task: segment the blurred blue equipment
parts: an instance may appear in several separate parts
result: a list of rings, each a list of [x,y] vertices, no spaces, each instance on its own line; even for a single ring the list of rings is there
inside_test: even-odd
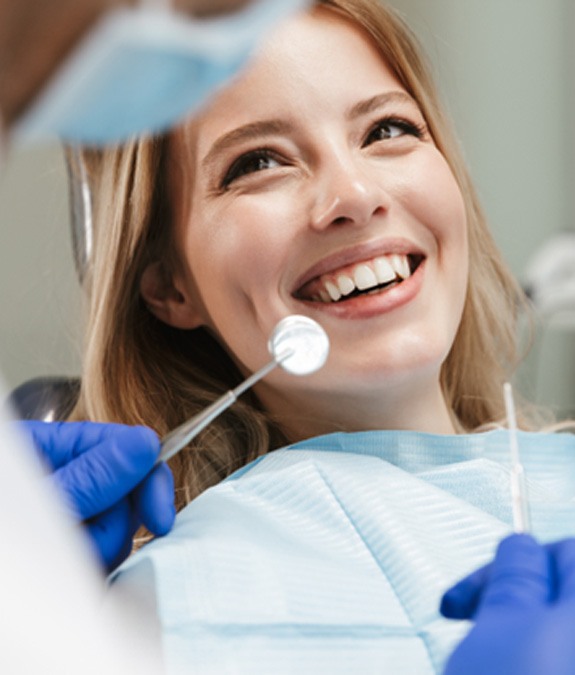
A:
[[[81,43],[41,93],[13,131],[14,141],[42,139],[57,135],[67,141],[96,145],[116,143],[146,132],[154,133],[163,131],[199,107],[212,92],[237,72],[272,25],[290,13],[307,6],[310,0],[253,0],[246,8],[232,14],[210,19],[194,19],[171,11],[161,2],[159,7],[137,7],[114,10],[107,14]]]

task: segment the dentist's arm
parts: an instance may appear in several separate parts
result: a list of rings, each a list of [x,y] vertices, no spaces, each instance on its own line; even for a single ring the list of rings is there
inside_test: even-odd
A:
[[[32,102],[34,98],[80,40],[105,12],[116,8],[134,6],[141,3],[137,0],[3,0],[0,4],[0,107],[6,132],[11,127]],[[240,9],[247,5],[250,0],[173,0],[172,5],[175,10],[189,15],[206,17]]]
[[[127,0],[52,0],[45,2],[38,0],[4,0],[0,5],[0,107],[7,130],[25,110],[38,92],[80,39],[105,11],[116,6],[134,4]]]
[[[512,672],[521,675],[575,675],[575,540],[571,539],[543,547],[526,535],[513,535],[502,542],[493,563],[465,579],[447,592],[442,601],[441,612],[449,618],[473,619],[475,624],[468,635],[455,650],[448,662],[444,675],[505,675]]]
[[[79,520],[85,524],[85,528],[105,568],[109,571],[121,563],[131,551],[133,535],[140,525],[144,525],[155,535],[165,535],[171,528],[175,518],[173,477],[166,464],[153,467],[160,450],[159,438],[149,428],[114,424],[101,424],[88,422],[54,423],[31,421],[19,423],[28,434],[53,473],[50,477]]]

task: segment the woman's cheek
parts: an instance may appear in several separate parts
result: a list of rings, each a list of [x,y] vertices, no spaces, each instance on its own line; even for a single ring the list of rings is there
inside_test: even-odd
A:
[[[280,244],[285,244],[298,228],[298,223],[302,222],[302,209],[295,199],[280,191],[240,197],[235,204],[217,214],[214,225],[221,240],[228,245],[245,246],[257,251],[268,246],[272,248]]]
[[[420,174],[419,208],[423,211],[428,211],[427,219],[433,224],[435,228],[447,234],[466,238],[466,210],[462,194],[458,184],[448,164],[438,150],[433,150],[421,167]]]

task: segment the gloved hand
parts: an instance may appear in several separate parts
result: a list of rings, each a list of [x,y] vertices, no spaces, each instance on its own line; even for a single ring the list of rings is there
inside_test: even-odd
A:
[[[472,574],[447,592],[442,601],[441,612],[449,618],[473,618],[476,624],[456,649],[449,660],[444,675],[575,675],[575,538],[545,546],[539,545],[529,535],[512,535],[501,543],[493,563]]]
[[[53,472],[50,478],[82,521],[106,569],[110,572],[127,557],[131,549],[133,534],[142,523],[155,535],[164,535],[171,529],[175,517],[173,476],[166,463],[152,469],[160,450],[159,439],[153,431],[145,427],[131,427],[126,425],[85,422],[67,422],[48,423],[36,421],[25,421],[19,423],[28,434]]]

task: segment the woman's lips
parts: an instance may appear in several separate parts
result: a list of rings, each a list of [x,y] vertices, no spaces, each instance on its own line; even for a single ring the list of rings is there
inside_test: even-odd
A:
[[[409,279],[424,259],[423,255],[417,254],[392,253],[363,260],[340,268],[318,276],[303,285],[294,295],[298,299],[328,304],[348,302],[352,299],[369,294],[381,293]]]

